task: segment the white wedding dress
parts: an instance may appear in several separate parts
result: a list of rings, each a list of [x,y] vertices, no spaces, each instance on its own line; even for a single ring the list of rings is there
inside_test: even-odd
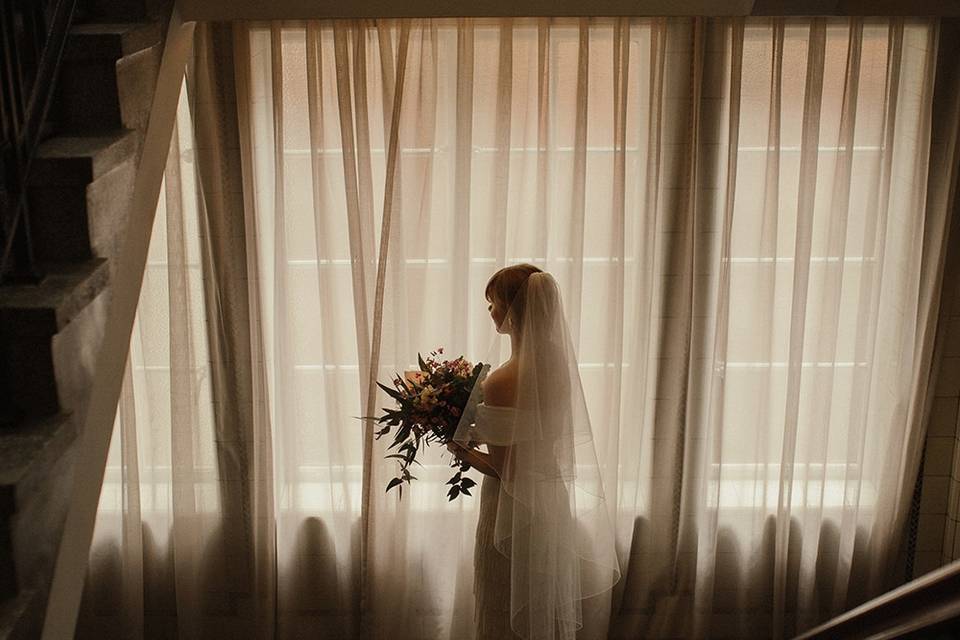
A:
[[[497,550],[494,544],[494,534],[499,501],[501,496],[499,479],[484,474],[480,494],[480,508],[476,534],[474,560],[474,587],[476,640],[506,640],[520,638],[512,630],[510,624],[510,559]],[[513,428],[514,409],[507,407],[487,406],[481,403],[477,407],[476,419],[477,427],[476,433],[487,434]],[[502,494],[502,499],[509,499],[509,494]],[[486,443],[482,437],[475,441]]]
[[[507,315],[515,329],[516,407],[486,406],[482,401],[481,384],[475,384],[452,439],[466,448],[477,442],[509,449],[499,478],[483,476],[475,546],[475,611],[477,640],[576,640],[577,631],[584,626],[583,601],[610,590],[620,577],[612,523],[606,501],[575,352],[564,317],[558,285],[549,273],[530,274],[516,294]],[[501,361],[499,342],[494,342],[483,362]]]

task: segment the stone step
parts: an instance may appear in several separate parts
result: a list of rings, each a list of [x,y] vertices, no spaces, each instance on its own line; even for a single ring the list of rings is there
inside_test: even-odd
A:
[[[48,515],[69,498],[70,475],[75,454],[72,446],[78,431],[71,415],[59,414],[41,420],[21,424],[14,428],[0,431],[0,568],[0,601],[13,597],[30,585],[27,578],[49,570],[55,558],[62,514]],[[65,482],[55,480],[62,475],[66,475]]]
[[[54,119],[58,122],[58,130],[64,132],[96,132],[137,127],[123,108],[123,92],[118,76],[131,71],[121,67],[131,67],[135,76],[144,72],[150,75],[149,66],[156,66],[156,61],[142,56],[146,52],[159,47],[160,37],[159,29],[153,24],[94,24],[76,25],[72,31],[63,60],[56,91]],[[142,63],[134,62],[143,59]]]
[[[135,153],[138,138],[133,131],[121,129],[90,136],[63,135],[45,140],[39,147],[31,169],[29,186],[85,185],[104,175],[121,162]]]
[[[31,173],[27,194],[34,250],[38,261],[79,261],[88,259],[93,255],[105,255],[104,247],[111,244],[117,220],[114,204],[127,204],[117,200],[117,192],[126,193],[137,149],[138,137],[134,131],[120,130],[97,136],[59,136],[46,141],[41,145]],[[105,205],[110,212],[110,216],[96,215]]]
[[[0,288],[0,325],[4,326],[4,332],[18,336],[29,335],[42,335],[48,337],[60,331],[107,286],[108,270],[107,260],[103,258],[94,258],[81,263],[48,264],[43,266],[47,276],[37,285],[26,284],[6,285]]]
[[[81,263],[53,264],[44,266],[47,275],[39,285],[6,285],[0,288],[0,418],[0,429],[13,427],[24,420],[59,413],[60,407],[51,338],[62,330],[98,296],[106,289],[109,279],[109,262],[102,258],[94,258]]]

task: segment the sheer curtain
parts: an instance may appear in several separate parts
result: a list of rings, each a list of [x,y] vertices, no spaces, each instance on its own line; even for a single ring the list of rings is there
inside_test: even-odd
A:
[[[780,636],[813,624],[884,588],[916,470],[931,346],[930,313],[938,298],[947,207],[928,198],[928,184],[950,184],[953,166],[928,164],[937,34],[934,21],[856,19],[718,20],[567,19],[384,21],[249,25],[249,131],[264,319],[278,469],[278,549],[290,564],[279,572],[290,593],[301,593],[299,539],[312,529],[332,598],[362,597],[374,637],[468,637],[472,623],[471,560],[476,501],[446,502],[444,457],[434,452],[402,501],[382,491],[394,468],[355,416],[371,414],[386,401],[371,384],[413,364],[417,355],[442,344],[451,355],[483,353],[493,334],[482,293],[485,280],[503,264],[528,260],[554,273],[563,288],[607,485],[617,510],[619,548],[626,575],[614,596],[611,635]],[[602,615],[585,628],[585,638],[607,635]]]
[[[275,636],[276,558],[271,440],[262,385],[264,368],[258,321],[256,287],[248,287],[248,244],[245,238],[243,173],[233,69],[233,29],[228,24],[201,24],[196,27],[194,56],[187,68],[159,201],[97,518],[77,636],[83,638],[269,638]]]
[[[161,237],[170,251],[146,277],[140,319],[94,546],[85,609],[101,635],[117,635],[116,615],[126,616],[130,635],[170,632],[189,637],[470,638],[473,629],[472,558],[477,499],[446,500],[447,455],[430,451],[403,501],[382,491],[396,470],[359,416],[372,415],[389,400],[373,386],[438,346],[473,359],[484,353],[495,336],[483,296],[484,282],[500,266],[526,260],[553,272],[562,288],[617,534],[624,579],[589,610],[582,637],[783,637],[884,590],[903,525],[920,453],[947,217],[955,174],[956,110],[956,87],[939,83],[935,21],[845,19],[570,19],[346,21],[239,25],[197,29],[210,56],[196,58],[197,148],[191,154],[181,125],[180,176],[200,176],[200,205],[171,236],[170,192]]]
[[[215,628],[210,625],[210,611],[219,607],[211,585],[221,584],[224,577],[221,478],[216,460],[210,361],[203,284],[200,223],[194,166],[195,146],[185,85],[182,91],[156,215],[93,538],[87,582],[76,637],[105,638],[174,637],[209,637]]]

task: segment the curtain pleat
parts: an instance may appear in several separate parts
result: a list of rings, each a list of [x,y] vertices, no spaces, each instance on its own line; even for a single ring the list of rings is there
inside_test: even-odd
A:
[[[241,293],[228,300],[249,323],[248,334],[237,337],[237,350],[224,355],[224,361],[249,362],[249,398],[240,405],[249,407],[245,440],[245,448],[251,462],[246,474],[250,489],[249,509],[251,556],[247,561],[252,568],[251,579],[253,625],[246,627],[258,637],[273,637],[277,629],[278,545],[273,426],[271,419],[267,349],[260,310],[263,306],[264,294],[260,272],[259,226],[256,217],[244,215],[243,227],[226,236],[237,240],[221,246],[233,259],[224,262],[237,265],[223,272],[223,289],[232,293],[235,289],[246,292],[246,306]],[[212,70],[220,78],[233,72],[232,77],[221,80],[227,86],[233,81],[236,95],[224,92],[212,113],[235,110],[237,118],[236,135],[239,154],[239,173],[236,168],[226,174],[240,178],[239,187],[230,190],[236,199],[223,212],[223,221],[235,221],[237,207],[244,211],[254,211],[255,193],[248,187],[254,183],[252,162],[250,105],[244,98],[250,96],[251,63],[248,31],[241,25],[232,25],[233,69],[218,63]]]
[[[207,333],[210,355],[212,396],[216,399],[213,412],[222,522],[221,543],[224,561],[236,567],[231,592],[252,602],[255,621],[247,633],[264,636],[274,631],[273,606],[276,584],[272,449],[267,443],[270,426],[257,408],[260,404],[257,382],[264,375],[263,354],[259,339],[254,337],[251,310],[260,308],[250,300],[258,297],[257,287],[250,285],[251,260],[249,254],[257,249],[245,240],[245,232],[236,219],[235,212],[244,208],[240,128],[245,116],[237,109],[237,84],[244,84],[249,73],[245,48],[234,49],[239,39],[232,24],[199,24],[192,63],[187,73],[197,155],[195,164]]]
[[[810,25],[802,118],[799,177],[792,294],[783,435],[780,464],[777,520],[774,589],[775,596],[773,626],[775,631],[784,628],[785,620],[788,551],[792,524],[790,516],[795,506],[805,504],[804,496],[793,496],[794,488],[800,404],[800,395],[803,372],[805,331],[806,325],[813,229],[814,201],[817,185],[817,165],[819,158],[820,130],[820,115],[823,86],[826,27],[822,20],[817,19]],[[801,566],[799,594],[808,579],[804,574],[809,557],[808,551]],[[805,493],[806,487],[801,476],[800,487]]]
[[[474,31],[471,19],[462,18],[457,21],[456,35],[455,100],[453,142],[455,149],[453,154],[454,170],[452,225],[453,229],[451,241],[455,246],[472,247],[471,218],[471,200],[473,152],[474,54]],[[471,319],[468,312],[469,289],[458,284],[457,277],[470,270],[470,251],[460,251],[453,256],[454,261],[449,278],[449,286],[453,293],[450,300],[453,331],[453,343],[466,345],[471,329]]]

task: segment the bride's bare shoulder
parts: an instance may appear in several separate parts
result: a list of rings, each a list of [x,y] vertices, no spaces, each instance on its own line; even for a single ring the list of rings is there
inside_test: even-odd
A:
[[[516,368],[510,365],[505,365],[488,373],[482,384],[484,395],[484,401],[485,405],[502,406],[513,406],[515,402],[517,378]]]

